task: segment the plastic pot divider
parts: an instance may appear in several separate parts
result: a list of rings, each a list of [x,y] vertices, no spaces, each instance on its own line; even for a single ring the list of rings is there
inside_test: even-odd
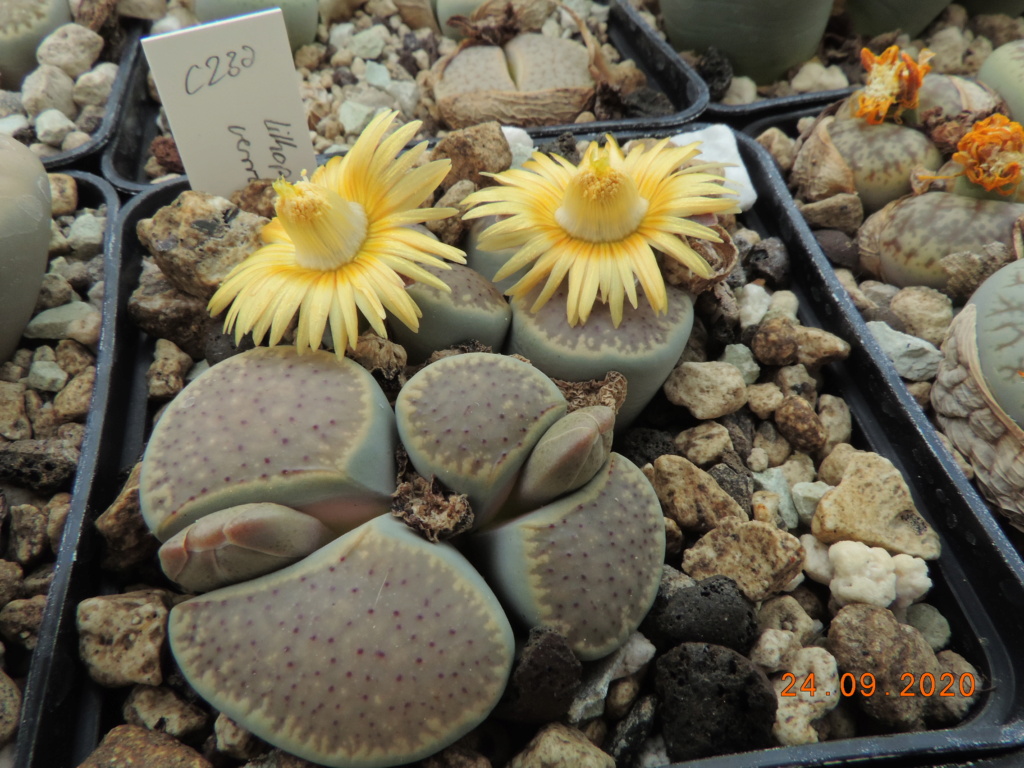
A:
[[[791,254],[791,289],[800,297],[802,322],[829,330],[852,343],[850,359],[826,367],[826,389],[845,398],[854,417],[855,443],[890,458],[906,479],[919,508],[943,538],[943,555],[929,567],[935,585],[928,598],[947,617],[953,630],[953,647],[976,666],[989,687],[965,721],[953,727],[920,732],[879,735],[710,758],[686,763],[692,768],[776,768],[871,760],[896,765],[951,765],[969,759],[992,758],[992,768],[1017,758],[1009,752],[1024,747],[1024,654],[1012,650],[1024,633],[1024,563],[991,513],[947,453],[883,355],[813,240],[770,156],[749,137],[737,133],[741,153],[760,196],[753,210],[744,215],[746,225],[782,239]],[[188,186],[184,179],[160,185],[134,198],[122,210],[106,259],[107,278],[96,414],[89,422],[90,460],[83,468],[32,670],[25,717],[19,737],[18,765],[24,768],[72,768],[84,759],[116,718],[124,692],[103,690],[91,682],[78,660],[74,616],[78,600],[110,590],[99,569],[100,544],[90,523],[115,497],[125,476],[141,454],[149,424],[145,375],[155,343],[130,323],[125,306],[139,274],[143,249],[135,234],[136,224],[176,198]],[[616,133],[620,141],[652,133],[635,130]]]

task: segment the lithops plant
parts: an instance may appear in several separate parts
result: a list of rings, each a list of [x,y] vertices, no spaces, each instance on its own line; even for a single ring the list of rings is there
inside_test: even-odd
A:
[[[0,361],[7,361],[16,349],[25,326],[31,317],[47,267],[51,230],[51,189],[45,169],[40,159],[22,143],[8,136],[0,135],[0,225],[0,271],[4,277],[0,281]]]
[[[456,264],[447,269],[425,266],[426,271],[434,275],[447,286],[448,290],[442,291],[433,286],[420,283],[408,287],[410,296],[422,312],[418,329],[412,329],[399,322],[392,324],[391,329],[394,340],[405,348],[410,363],[420,363],[434,351],[474,340],[495,350],[501,350],[512,318],[508,303],[493,283],[478,272],[468,267]]]
[[[610,450],[614,413],[603,405],[566,414],[567,402],[558,387],[535,367],[513,357],[479,352],[444,357],[420,369],[399,392],[393,415],[374,379],[351,360],[277,347],[252,349],[217,364],[185,389],[160,418],[144,457],[140,493],[145,518],[157,532],[181,528],[160,553],[167,574],[194,588],[209,588],[235,577],[250,579],[180,603],[170,612],[169,635],[172,652],[186,678],[212,705],[269,743],[321,765],[348,767],[399,765],[439,751],[483,720],[499,700],[510,672],[515,646],[509,615],[526,628],[541,626],[561,632],[580,659],[594,659],[614,651],[638,626],[657,593],[665,544],[663,518],[657,496],[639,469]],[[378,482],[394,488],[392,421],[414,466],[469,498],[478,529],[451,543],[430,543],[394,516],[381,514]],[[325,504],[300,504],[311,495],[305,485],[343,487],[341,504],[373,515],[339,537],[338,516],[324,518],[334,530],[317,523]],[[197,485],[202,498],[221,502],[168,515],[165,497],[195,502]],[[473,567],[455,546],[475,550]],[[337,459],[329,472],[315,469],[329,457]]]
[[[985,281],[950,325],[942,347],[943,357],[930,395],[938,423],[956,448],[967,457],[974,469],[978,484],[988,500],[1007,517],[1012,525],[1024,531],[1024,261],[1017,260],[1003,267]]]
[[[832,9],[832,0],[732,0],[724,3],[719,0],[662,0],[660,6],[667,35],[675,50],[694,50],[701,53],[712,46],[727,56],[735,74],[749,77],[762,84],[779,79],[788,69],[813,57],[818,48]]]
[[[918,107],[918,93],[930,69],[928,62],[932,54],[924,49],[916,61],[892,45],[880,57],[863,48],[862,61],[867,73],[867,85],[849,98],[823,113],[802,140],[790,176],[797,189],[797,196],[806,201],[821,200],[839,193],[857,193],[866,213],[876,211],[889,202],[911,192],[911,171],[918,168],[934,170],[941,164],[942,156],[931,140],[921,132],[903,123],[913,121]]]
[[[626,154],[609,135],[603,147],[591,141],[578,166],[561,157],[537,153],[523,166],[494,176],[498,184],[472,193],[465,202],[473,207],[463,218],[502,217],[481,234],[476,249],[491,251],[516,250],[493,277],[497,282],[517,273],[522,275],[506,292],[512,297],[513,320],[506,351],[524,355],[548,375],[574,381],[600,379],[613,369],[628,376],[627,400],[617,417],[616,428],[626,428],[666,379],[685,347],[693,321],[691,300],[685,292],[666,285],[657,255],[700,278],[712,278],[714,271],[686,238],[720,242],[719,232],[689,218],[698,214],[736,211],[736,201],[713,166],[697,162],[698,142],[678,148],[665,139],[650,145],[637,144]],[[641,304],[636,282],[647,300]]]
[[[292,347],[255,348],[218,364],[190,383],[163,413],[147,446],[140,481],[140,503],[144,518],[157,537],[164,541],[209,513],[253,502],[274,502],[311,514],[339,534],[387,510],[394,487],[395,417],[382,392],[368,372],[353,361],[323,352],[300,354]]]
[[[0,88],[10,91],[20,91],[23,78],[38,66],[36,50],[40,42],[53,31],[62,25],[72,21],[68,0],[5,0],[0,6]]]
[[[452,545],[428,543],[397,519],[383,515],[369,521],[296,564],[263,577],[188,600],[171,610],[168,632],[172,653],[194,689],[215,707],[269,743],[318,764],[351,768],[400,765],[430,755],[474,728],[499,701],[511,668],[515,643],[510,624],[491,589]]]
[[[920,34],[930,22],[934,20],[950,2],[950,0],[916,0],[912,3],[896,2],[889,0],[846,0],[844,6],[856,32],[865,37],[871,37],[895,30],[899,30],[912,38]]]
[[[960,141],[951,163],[937,175],[955,177],[950,191],[931,190],[895,201],[868,218],[861,227],[858,239],[861,266],[886,281],[899,286],[920,285],[943,289],[949,276],[940,264],[944,257],[959,251],[979,252],[989,243],[1001,243],[1012,252],[1020,249],[1020,234],[1024,221],[1024,203],[1018,202],[1024,157],[1024,129],[1000,113],[977,123]]]
[[[194,0],[194,11],[198,22],[205,23],[225,19],[277,7],[281,9],[287,32],[289,43],[293,51],[304,45],[314,42],[316,35],[319,9],[317,0]]]

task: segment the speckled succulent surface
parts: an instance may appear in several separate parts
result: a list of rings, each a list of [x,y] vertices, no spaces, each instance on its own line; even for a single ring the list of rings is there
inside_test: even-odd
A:
[[[396,765],[437,751],[439,740],[451,741],[475,726],[498,701],[510,670],[514,644],[511,628],[491,590],[453,547],[428,543],[396,519],[384,515],[343,536],[293,567],[189,600],[172,609],[169,626],[170,647],[195,689],[215,706],[262,737],[306,759],[331,765],[358,766]]]
[[[248,502],[263,501],[278,502],[313,513],[340,532],[386,510],[393,487],[394,417],[385,397],[367,371],[351,360],[339,361],[326,351],[300,355],[291,347],[258,348],[214,366],[176,398],[159,420],[147,448],[140,488],[143,515],[158,537],[165,539],[208,512]]]
[[[978,357],[985,382],[999,406],[1020,426],[1024,429],[1024,261],[1015,261],[1003,268],[984,282],[968,303],[976,308],[976,334],[978,342]]]

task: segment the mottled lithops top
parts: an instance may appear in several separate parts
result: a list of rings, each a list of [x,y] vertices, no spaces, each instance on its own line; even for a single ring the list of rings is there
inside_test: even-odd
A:
[[[430,544],[393,517],[386,515],[373,519],[292,566],[260,578],[188,600],[172,609],[168,630],[172,651],[191,685],[216,708],[282,749],[319,764],[349,768],[399,765],[431,754],[476,726],[496,704],[506,684],[514,650],[513,632],[493,593],[466,560],[449,544]]]
[[[293,347],[256,348],[215,365],[184,389],[159,419],[145,454],[140,484],[140,501],[146,522],[159,538],[165,539],[206,514],[235,505],[252,502],[273,502],[312,513],[340,533],[386,510],[394,484],[394,416],[384,394],[367,371],[349,359],[339,360],[326,351],[299,355]]]
[[[406,383],[395,402],[398,432],[412,462],[419,473],[428,477],[432,474],[458,493],[467,493],[478,525],[494,514],[507,496],[519,471],[533,447],[549,427],[567,412],[567,404],[558,387],[536,368],[515,358],[485,353],[469,353],[444,358],[424,368]]]
[[[974,294],[968,304],[975,306],[978,356],[986,385],[998,405],[1020,426],[1024,429],[1024,261],[1018,260],[1003,267],[985,281]]]

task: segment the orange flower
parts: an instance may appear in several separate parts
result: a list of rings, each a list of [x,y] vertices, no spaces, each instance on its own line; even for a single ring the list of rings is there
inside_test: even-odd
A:
[[[974,124],[971,131],[964,135],[958,144],[958,150],[951,158],[962,165],[967,179],[989,191],[995,190],[1004,195],[1013,195],[1022,176],[1022,165],[1024,161],[1024,128],[1004,115],[997,113]]]
[[[875,125],[882,123],[888,116],[898,123],[903,111],[918,107],[918,92],[924,77],[932,69],[927,63],[935,54],[923,48],[916,63],[907,53],[901,53],[898,46],[892,45],[878,57],[865,47],[861,52],[861,62],[868,76],[865,87],[860,91],[856,104],[855,116],[865,118],[868,123]]]

